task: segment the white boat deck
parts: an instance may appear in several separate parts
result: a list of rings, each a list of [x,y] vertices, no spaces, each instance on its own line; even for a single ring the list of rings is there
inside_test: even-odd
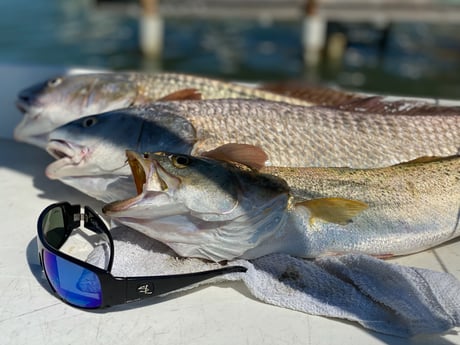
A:
[[[3,76],[0,80],[2,119],[0,146],[0,203],[2,239],[0,245],[0,344],[112,344],[199,345],[208,344],[316,344],[368,344],[460,344],[459,327],[444,335],[419,336],[410,340],[381,334],[367,330],[355,323],[313,316],[265,304],[251,297],[242,283],[228,283],[201,288],[163,298],[152,299],[95,312],[83,311],[66,305],[53,296],[41,271],[37,255],[36,240],[36,221],[41,210],[51,203],[64,200],[74,203],[87,204],[100,209],[99,203],[57,181],[50,181],[44,175],[44,168],[53,159],[45,152],[29,145],[13,142],[12,130],[19,121],[20,115],[13,105],[17,92],[22,88],[54,74],[53,70],[31,75],[32,70],[9,70],[9,77],[5,78],[5,69],[0,68]],[[392,260],[403,264],[449,272],[460,279],[460,241],[456,240],[426,252]]]

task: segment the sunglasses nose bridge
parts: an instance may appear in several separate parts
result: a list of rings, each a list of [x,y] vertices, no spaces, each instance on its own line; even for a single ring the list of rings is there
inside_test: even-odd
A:
[[[85,222],[87,218],[84,213],[80,212],[78,213],[74,213],[73,216],[73,223],[79,225],[77,224],[81,224],[81,222]]]

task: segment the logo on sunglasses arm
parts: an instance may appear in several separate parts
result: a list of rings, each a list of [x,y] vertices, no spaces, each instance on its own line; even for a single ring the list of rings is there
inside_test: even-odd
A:
[[[153,292],[153,286],[151,284],[147,283],[147,284],[140,285],[137,289],[137,290],[140,294],[147,295],[151,295]]]

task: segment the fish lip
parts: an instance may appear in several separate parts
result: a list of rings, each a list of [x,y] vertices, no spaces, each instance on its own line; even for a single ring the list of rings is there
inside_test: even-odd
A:
[[[27,130],[31,127],[26,127],[30,124],[27,121],[27,123],[23,121],[14,129],[13,136],[16,141],[24,142],[38,146],[44,148],[46,147],[48,140],[48,132],[31,133]]]
[[[42,103],[37,101],[37,100],[30,101],[19,98],[15,102],[16,107],[21,113],[29,115],[32,119],[35,119],[42,115],[43,111],[43,107]]]
[[[67,166],[76,166],[82,163],[88,155],[90,151],[88,147],[80,145],[75,144],[61,139],[50,139],[46,147],[46,151],[57,160],[47,166],[45,173],[48,177],[52,179],[60,177],[56,172]]]
[[[176,177],[168,173],[155,158],[148,154],[141,155],[133,151],[127,150],[126,153],[127,159],[131,169],[133,177],[134,178],[138,193],[149,191],[150,192],[166,192],[170,194],[174,193],[181,181]]]
[[[140,193],[135,196],[134,197],[118,201],[115,201],[107,204],[102,207],[102,212],[107,215],[111,215],[115,213],[121,212],[127,209],[131,206],[135,205],[139,202],[144,198],[144,193]]]
[[[51,139],[51,141],[50,139],[46,148],[47,152],[55,158],[57,159],[61,159],[65,157],[73,159],[77,156],[76,152],[76,148],[80,147],[67,141],[59,139]],[[80,161],[76,161],[77,164]]]
[[[28,112],[30,110],[31,106],[28,102],[21,100],[17,100],[15,103],[16,106],[19,111],[24,114]]]
[[[153,158],[149,159],[146,155],[142,155],[133,151],[127,150],[126,153],[127,159],[130,166],[137,191],[137,195],[133,197],[119,201],[115,201],[104,206],[102,210],[104,214],[111,215],[125,211],[131,207],[141,203],[145,199],[151,199],[163,195],[170,197],[173,195],[180,182],[176,177],[167,173],[158,161]]]
[[[14,132],[14,140],[21,141],[44,147],[47,140],[48,131],[44,131],[38,126],[34,125],[34,122],[41,117],[43,113],[43,109],[35,105],[25,101],[19,100],[16,103],[16,107],[23,113],[23,117],[19,124],[15,127]]]

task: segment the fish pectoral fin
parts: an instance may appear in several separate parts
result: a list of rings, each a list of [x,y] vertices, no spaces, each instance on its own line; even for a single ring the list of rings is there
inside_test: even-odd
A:
[[[254,170],[259,170],[263,168],[268,158],[267,154],[259,147],[247,144],[228,143],[230,144],[225,144],[213,150],[201,153],[201,156],[223,161],[236,162],[245,165]]]
[[[345,225],[351,222],[353,218],[363,211],[368,208],[368,204],[359,201],[341,198],[322,198],[318,199],[307,200],[296,204],[306,207],[310,211],[311,215],[310,222],[313,222],[317,218],[327,222]]]
[[[192,88],[187,88],[189,89],[182,89],[171,93],[157,100],[160,101],[171,101],[190,100],[201,100],[202,96],[200,92],[196,89]]]

